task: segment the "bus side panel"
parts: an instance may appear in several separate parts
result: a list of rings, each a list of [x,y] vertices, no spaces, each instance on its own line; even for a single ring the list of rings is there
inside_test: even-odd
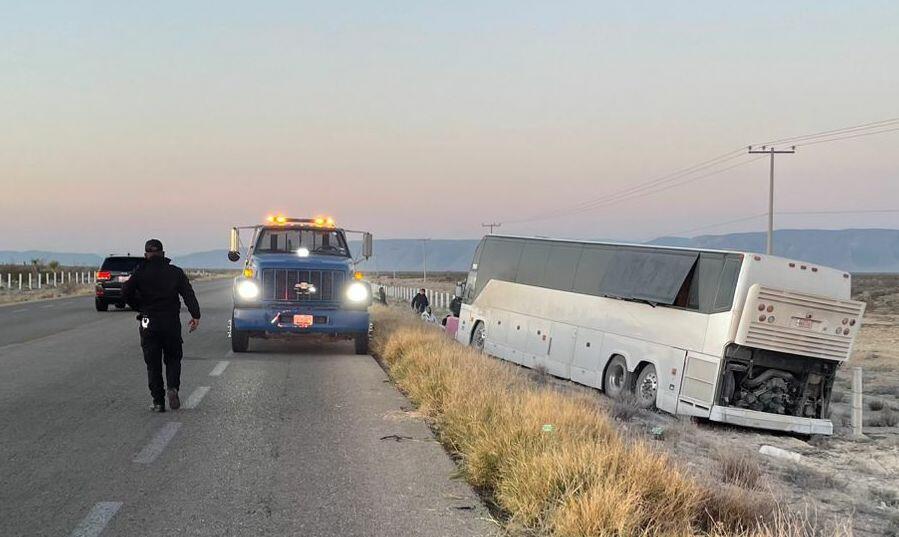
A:
[[[574,326],[562,323],[554,322],[552,326],[546,366],[549,373],[558,377],[569,379],[571,376],[571,366],[578,329]]]
[[[529,317],[528,321],[527,344],[526,353],[532,357],[533,363],[533,367],[539,367],[546,368],[549,350],[551,321],[534,317]]]
[[[533,360],[526,352],[528,340],[527,336],[528,328],[528,320],[526,316],[510,311],[509,318],[508,346],[511,350],[511,355],[508,359],[513,362],[526,367],[533,367]]]
[[[686,351],[682,349],[667,347],[663,347],[660,351],[668,355],[656,365],[658,380],[657,408],[675,415],[678,403],[678,398],[681,388],[683,371],[685,364]]]
[[[601,331],[580,327],[577,330],[572,364],[570,368],[571,380],[575,382],[602,390],[601,366],[604,362],[602,351],[604,335]]]
[[[692,352],[687,352],[686,361],[676,414],[700,416],[705,417],[709,416],[714,399],[721,361],[719,357]]]

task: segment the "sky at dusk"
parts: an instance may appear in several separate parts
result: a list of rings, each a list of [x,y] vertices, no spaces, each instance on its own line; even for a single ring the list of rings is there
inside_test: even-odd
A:
[[[330,214],[347,227],[372,230],[379,238],[475,238],[482,234],[481,222],[516,220],[612,193],[749,144],[899,116],[899,3],[893,1],[697,2],[205,2],[0,2],[0,250],[44,249],[92,252],[136,250],[149,235],[161,238],[173,253],[226,247],[229,226],[254,223],[276,209],[292,216]],[[765,212],[769,163],[761,160],[663,192],[555,219],[504,225],[503,233],[643,240]],[[786,212],[899,208],[899,131],[882,135],[809,146],[777,160],[777,209]],[[899,227],[899,213],[782,216],[780,227]],[[703,233],[763,230],[764,218],[705,229]]]

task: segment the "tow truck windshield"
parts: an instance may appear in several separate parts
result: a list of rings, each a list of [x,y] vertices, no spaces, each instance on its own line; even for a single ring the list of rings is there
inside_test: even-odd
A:
[[[335,230],[327,230],[295,228],[265,228],[261,230],[254,252],[261,253],[293,253],[302,248],[308,249],[311,254],[349,257],[349,251],[342,233]]]

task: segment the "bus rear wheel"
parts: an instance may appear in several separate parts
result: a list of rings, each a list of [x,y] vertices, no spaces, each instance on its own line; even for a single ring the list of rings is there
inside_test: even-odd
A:
[[[483,322],[478,321],[472,333],[471,346],[475,348],[479,352],[483,352],[486,335],[486,330]]]
[[[643,367],[638,376],[635,385],[635,396],[637,407],[644,409],[650,409],[655,408],[658,388],[658,377],[655,368],[652,364],[648,364]]]
[[[628,370],[626,360],[621,356],[614,356],[606,368],[604,375],[603,382],[604,391],[613,399],[624,399],[632,394],[632,383],[631,374]]]

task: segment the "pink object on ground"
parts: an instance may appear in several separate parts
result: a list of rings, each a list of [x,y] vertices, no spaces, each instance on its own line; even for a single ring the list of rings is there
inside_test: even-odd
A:
[[[446,321],[445,332],[447,336],[454,339],[457,331],[459,322],[459,317],[449,316]]]

